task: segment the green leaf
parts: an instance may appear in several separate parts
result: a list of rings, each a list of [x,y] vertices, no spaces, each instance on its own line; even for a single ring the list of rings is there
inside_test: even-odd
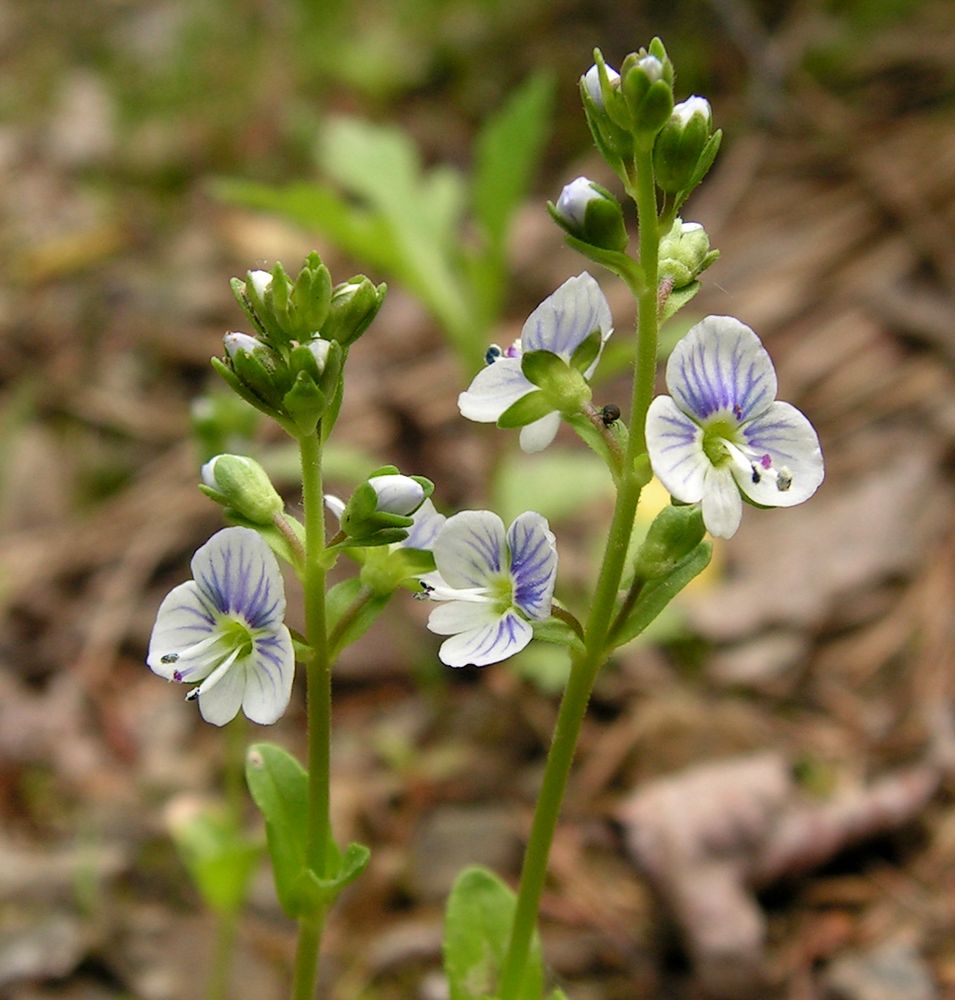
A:
[[[327,908],[344,887],[356,879],[367,865],[370,855],[368,847],[352,843],[343,855],[330,837],[324,848],[324,858],[306,858],[308,774],[295,759],[280,747],[265,742],[250,746],[246,760],[246,777],[253,798],[265,818],[268,847],[272,862],[277,894],[282,907],[291,918],[316,914]],[[328,876],[320,877],[314,869],[322,860]]]
[[[672,290],[666,299],[659,317],[660,324],[665,322],[694,298],[701,288],[701,283],[696,280],[680,288]]]
[[[246,759],[246,776],[251,795],[265,818],[268,848],[272,864],[278,898],[286,914],[295,918],[310,911],[304,907],[299,882],[306,868],[307,776],[300,763],[280,747],[265,742],[249,747]]]
[[[496,875],[484,868],[472,867],[463,871],[456,880],[450,894],[445,919],[444,952],[444,967],[449,983],[451,1000],[485,1000],[495,994],[499,972],[506,950],[515,907],[515,895]],[[539,1000],[543,992],[543,972],[539,944],[535,938],[518,1000]]]
[[[334,636],[333,650],[337,651],[354,642],[370,628],[390,599],[391,594],[373,594],[363,587],[359,578],[351,578],[335,585],[327,594],[328,636]],[[344,625],[340,634],[337,634],[346,615],[350,615]]]
[[[666,576],[647,582],[642,588],[632,610],[625,621],[610,636],[611,647],[616,648],[632,640],[642,633],[666,607],[678,593],[692,581],[709,563],[713,549],[709,542],[702,541]]]
[[[525,426],[554,411],[554,407],[543,390],[533,390],[517,400],[501,414],[497,421],[497,426],[506,429]]]
[[[205,903],[213,910],[222,914],[235,914],[241,909],[246,899],[250,881],[262,853],[261,844],[251,842],[224,811],[206,808],[173,825],[172,834],[177,848]]]
[[[550,129],[555,80],[551,73],[544,72],[533,75],[519,87],[501,111],[487,121],[477,139],[473,185],[473,199],[475,215],[484,228],[491,244],[504,245],[511,218],[527,192],[534,169],[539,161],[543,146]]]

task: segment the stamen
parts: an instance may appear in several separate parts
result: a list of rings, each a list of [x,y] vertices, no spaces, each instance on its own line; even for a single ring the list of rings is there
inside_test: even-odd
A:
[[[501,357],[503,353],[501,348],[495,344],[491,344],[487,349],[485,355],[485,364],[488,365],[492,364]]]
[[[186,696],[186,701],[193,701],[209,691],[224,677],[228,670],[234,663],[238,657],[240,649],[235,648],[224,661],[220,664],[196,687],[190,690]]]
[[[162,664],[171,664],[177,662],[181,654],[173,652],[165,654],[159,659]]]
[[[787,467],[783,466],[778,469],[776,486],[779,491],[784,492],[790,490],[793,480],[793,476],[791,472]]]
[[[756,465],[754,463],[752,466],[752,480],[753,484],[758,484],[761,480],[761,475]]]

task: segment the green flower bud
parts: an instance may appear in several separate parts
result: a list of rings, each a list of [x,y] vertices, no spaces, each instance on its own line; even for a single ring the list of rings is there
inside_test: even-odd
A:
[[[228,366],[248,393],[268,407],[277,408],[285,391],[283,365],[277,354],[259,340],[244,333],[231,332],[226,334],[223,340]]]
[[[584,177],[579,177],[563,188],[556,205],[548,203],[548,209],[555,221],[571,235],[584,242],[601,249],[619,252],[625,250],[629,240],[620,204],[608,190]]]
[[[359,486],[344,507],[341,517],[341,529],[359,544],[382,544],[385,537],[389,542],[405,538],[406,530],[394,538],[394,531],[409,528],[413,522],[412,516],[433,491],[433,483],[423,477],[401,475],[395,466],[385,466],[375,472]]]
[[[623,175],[634,151],[629,115],[620,88],[620,74],[605,63],[598,48],[594,52],[595,63],[580,80],[579,84],[584,111],[596,145],[602,156],[617,173]]]
[[[659,261],[659,272],[661,279],[668,279],[672,281],[672,289],[676,290],[692,283],[708,267],[719,257],[719,251],[710,249],[709,238],[703,226],[698,223],[685,223],[677,217],[671,230],[660,242]]]
[[[699,504],[680,506],[668,506],[659,513],[649,528],[647,536],[638,551],[635,562],[635,576],[644,579],[653,579],[667,575],[701,542],[705,534],[702,512]]]
[[[323,339],[341,343],[343,347],[348,347],[368,328],[380,309],[387,289],[385,283],[375,286],[366,276],[358,275],[346,282],[336,286],[331,296],[329,312],[321,331]]]
[[[671,115],[657,137],[653,152],[655,177],[658,187],[665,192],[674,194],[691,188],[712,133],[712,112],[708,101],[701,97],[693,96],[674,107]]]
[[[221,454],[202,465],[200,491],[253,524],[264,525],[272,524],[276,515],[284,511],[284,502],[274,488],[265,470],[254,460],[241,455]]]
[[[626,57],[622,66],[620,90],[624,98],[628,120],[621,120],[619,108],[608,108],[608,114],[616,115],[615,119],[621,127],[628,127],[638,140],[647,141],[657,134],[670,117],[673,106],[672,86],[673,74],[672,67],[660,44],[657,51],[632,53]]]

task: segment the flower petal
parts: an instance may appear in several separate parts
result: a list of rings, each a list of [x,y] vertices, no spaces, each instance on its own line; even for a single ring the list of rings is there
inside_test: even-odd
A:
[[[434,608],[429,617],[427,626],[430,631],[440,635],[452,635],[475,630],[495,623],[502,617],[494,609],[490,601],[486,599],[478,603],[455,600],[451,600]]]
[[[518,516],[509,528],[507,536],[511,559],[511,571],[514,582],[514,603],[530,618],[541,620],[548,618],[550,614],[558,560],[555,535],[549,529],[547,520],[537,512],[529,511]]]
[[[451,637],[442,644],[439,650],[439,657],[447,666],[460,667],[468,665],[483,666],[506,659],[523,649],[531,640],[533,633],[531,626],[512,612],[507,612],[494,622]]]
[[[824,478],[823,458],[816,432],[804,414],[791,404],[776,401],[768,410],[742,428],[742,435],[749,447],[770,456],[773,468],[778,471],[784,467],[792,477],[790,488],[780,491],[771,477],[763,476],[759,483],[752,483],[752,477],[734,469],[741,491],[752,500],[765,506],[786,507],[798,504],[812,496]]]
[[[408,534],[406,538],[397,543],[397,547],[401,547],[425,550],[431,550],[438,533],[446,521],[446,516],[438,512],[430,499],[426,499],[414,514],[412,526],[408,530]]]
[[[742,500],[730,466],[726,465],[721,467],[710,466],[707,472],[702,500],[702,511],[705,528],[714,536],[728,539],[737,532],[742,514]]]
[[[204,720],[217,726],[223,726],[234,718],[239,711],[246,685],[247,659],[233,664],[213,686],[198,696],[200,714]]]
[[[284,625],[265,637],[256,637],[253,654],[245,659],[246,670],[245,687],[242,699],[242,710],[249,719],[260,724],[272,724],[284,714],[290,699],[295,666],[294,649],[289,631]]]
[[[466,588],[485,587],[491,575],[500,573],[506,562],[505,532],[503,523],[499,516],[489,511],[463,511],[449,518],[439,532],[433,547],[437,570],[450,588]]]
[[[777,383],[772,362],[757,336],[750,328],[733,317],[709,316],[693,327],[674,349],[667,364],[666,375],[667,385],[679,408],[701,422],[716,416],[727,417],[740,424],[765,411],[776,397]]]
[[[519,439],[521,449],[526,453],[535,453],[543,450],[554,440],[560,425],[560,414],[554,411],[521,428]]]
[[[283,620],[285,608],[284,586],[276,558],[256,531],[242,527],[231,527],[219,531],[195,553],[191,565],[194,578],[203,595],[220,612],[241,615],[252,628],[271,628]]]
[[[612,333],[612,318],[609,306],[596,280],[587,271],[566,281],[534,310],[525,323],[521,335],[522,351],[545,350],[558,355],[568,362],[575,349],[595,330],[601,330],[604,342]]]
[[[212,636],[215,631],[214,609],[203,595],[194,581],[189,581],[175,587],[164,599],[160,605],[150,639],[147,664],[154,673],[172,681],[177,669],[176,662],[162,663],[162,657],[171,654],[178,654],[187,648]]]
[[[519,358],[502,357],[479,371],[466,391],[461,393],[458,398],[459,410],[464,417],[479,422],[495,422],[514,403],[525,395],[535,390],[535,386],[524,377]]]
[[[669,396],[658,396],[652,402],[647,413],[646,437],[649,456],[654,473],[671,495],[682,502],[693,503],[703,499],[706,476],[712,467],[702,448],[703,430],[690,417],[683,413]]]

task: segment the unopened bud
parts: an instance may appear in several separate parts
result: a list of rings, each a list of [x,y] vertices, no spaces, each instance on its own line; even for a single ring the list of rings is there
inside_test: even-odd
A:
[[[398,474],[390,474],[371,477],[368,482],[377,495],[377,512],[410,516],[421,504],[425,498],[425,491],[422,485],[413,478]]]
[[[659,273],[661,278],[670,278],[673,289],[679,289],[696,280],[700,274],[716,260],[720,251],[711,250],[709,238],[703,226],[699,223],[685,222],[677,218],[669,233],[661,240],[659,254]]]
[[[553,217],[570,235],[593,246],[612,251],[623,251],[629,242],[621,206],[617,200],[608,190],[584,177],[579,177],[564,187],[552,212]]]
[[[217,502],[233,510],[243,518],[254,524],[265,525],[273,523],[275,515],[284,511],[284,503],[274,488],[265,470],[254,460],[241,455],[223,454],[215,457],[202,466],[200,489]]]
[[[383,302],[386,288],[384,284],[376,286],[366,277],[359,275],[335,287],[332,294],[328,315],[321,331],[323,339],[338,341],[346,348],[361,336],[375,318]]]
[[[661,190],[672,194],[690,189],[700,180],[715,156],[719,143],[719,137],[712,141],[712,111],[708,101],[701,97],[693,96],[675,106],[670,117],[658,135],[653,149],[655,180]]]

